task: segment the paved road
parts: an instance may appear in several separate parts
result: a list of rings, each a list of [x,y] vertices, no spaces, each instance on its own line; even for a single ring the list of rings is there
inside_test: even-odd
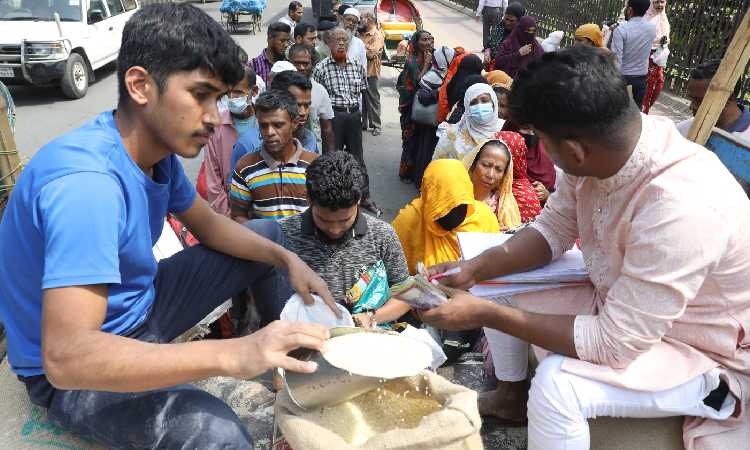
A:
[[[18,108],[16,141],[23,157],[31,157],[40,147],[54,138],[87,122],[100,112],[115,107],[117,100],[117,84],[114,64],[96,72],[97,79],[90,87],[87,96],[78,100],[67,99],[56,89],[43,89],[23,87],[12,87],[11,91]],[[391,220],[401,207],[417,194],[414,186],[401,183],[397,175],[401,149],[400,131],[395,84],[398,74],[395,69],[385,67],[380,81],[383,113],[383,134],[377,137],[364,134],[366,160],[370,174],[373,196],[384,210],[386,219]],[[437,45],[462,46],[470,51],[479,51],[481,46],[481,26],[469,17],[436,1],[417,1],[426,29],[434,34]],[[233,36],[252,58],[265,46],[265,31],[256,35],[248,33],[238,33]],[[286,13],[287,0],[270,0],[268,8],[263,16],[264,29]],[[187,173],[195,180],[202,156],[195,159],[184,161]],[[219,2],[197,5],[219,21]],[[670,112],[662,108],[657,111],[663,114]],[[309,10],[304,20],[311,20]],[[309,0],[305,0],[306,7],[310,5]]]

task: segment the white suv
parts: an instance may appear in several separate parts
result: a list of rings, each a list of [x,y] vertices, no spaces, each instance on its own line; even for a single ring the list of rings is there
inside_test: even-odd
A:
[[[82,98],[86,93],[89,83],[94,78],[94,70],[116,60],[119,51],[124,25],[139,7],[138,0],[0,0],[0,80],[7,84],[29,84],[43,86],[59,84],[64,94],[71,98]]]

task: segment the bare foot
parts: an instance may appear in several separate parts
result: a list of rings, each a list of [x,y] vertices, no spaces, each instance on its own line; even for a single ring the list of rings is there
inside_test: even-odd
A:
[[[527,405],[529,384],[527,380],[517,382],[507,382],[499,381],[496,390],[479,393],[478,401],[478,408],[480,415],[493,417],[504,423],[511,425],[524,425],[527,420]]]

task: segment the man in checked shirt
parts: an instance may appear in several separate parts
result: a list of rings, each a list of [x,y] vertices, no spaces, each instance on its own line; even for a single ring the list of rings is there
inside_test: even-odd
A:
[[[365,70],[361,65],[347,57],[347,51],[350,44],[351,38],[348,32],[342,28],[334,28],[326,34],[325,41],[331,52],[331,56],[322,60],[315,68],[313,72],[313,79],[325,87],[330,96],[334,112],[333,127],[337,149],[346,151],[352,154],[362,167],[364,174],[363,196],[361,206],[376,216],[382,215],[382,211],[378,207],[370,198],[369,185],[369,180],[363,155],[362,136],[361,125],[362,121],[359,100],[361,95],[367,88],[367,78]]]

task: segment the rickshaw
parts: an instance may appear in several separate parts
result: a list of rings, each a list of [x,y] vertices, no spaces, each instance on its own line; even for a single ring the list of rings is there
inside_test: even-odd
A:
[[[345,0],[344,3],[360,10],[373,12],[385,36],[385,46],[382,59],[384,65],[398,68],[402,68],[405,61],[405,53],[398,50],[399,44],[423,27],[421,16],[415,4],[410,0]]]
[[[262,13],[267,6],[267,0],[223,0],[220,10],[222,24],[229,33],[236,33],[242,24],[249,24],[249,31],[253,34],[261,31],[261,19]],[[241,22],[241,15],[250,16],[250,21],[246,22]]]

